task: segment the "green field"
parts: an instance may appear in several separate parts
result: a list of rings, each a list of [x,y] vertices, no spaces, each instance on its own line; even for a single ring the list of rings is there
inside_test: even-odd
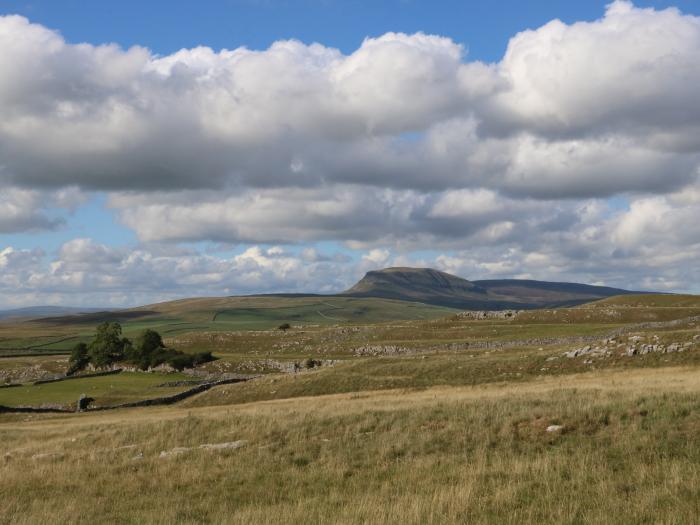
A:
[[[401,320],[435,319],[454,313],[452,309],[402,301],[367,298],[323,297],[265,297],[191,299],[159,304],[123,312],[114,312],[19,322],[15,321],[0,323],[0,354],[15,354],[19,351],[29,351],[33,353],[68,352],[76,343],[89,341],[97,324],[108,319],[121,322],[125,336],[134,337],[139,331],[149,328],[157,331],[165,337],[173,337],[190,332],[219,332],[275,329],[281,324],[322,326],[367,324]]]
[[[169,395],[188,389],[185,387],[157,387],[163,383],[188,378],[182,374],[154,374],[124,372],[114,375],[70,380],[38,385],[25,385],[18,387],[0,389],[0,405],[11,406],[68,405],[77,401],[81,394],[94,398],[96,405],[110,405]]]

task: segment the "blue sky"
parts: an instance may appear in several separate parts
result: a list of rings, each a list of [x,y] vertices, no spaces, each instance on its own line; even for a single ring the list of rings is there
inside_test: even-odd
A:
[[[400,45],[414,50],[386,63],[387,69],[416,60],[416,72],[443,74],[435,68],[459,68],[469,87],[458,101],[451,92],[432,94],[445,80],[376,103],[372,72],[343,95],[365,93],[359,107],[339,108],[313,122],[301,122],[295,110],[281,116],[277,127],[255,104],[238,106],[243,116],[249,110],[260,129],[290,129],[282,147],[270,138],[260,144],[281,155],[279,162],[250,170],[244,155],[225,152],[249,147],[237,127],[215,137],[211,129],[194,152],[162,162],[168,166],[184,165],[166,180],[145,184],[160,161],[157,147],[165,147],[164,157],[178,152],[166,125],[145,138],[154,145],[124,156],[135,165],[123,169],[119,160],[96,159],[100,168],[84,166],[96,158],[81,158],[81,147],[57,160],[49,151],[39,174],[33,156],[20,153],[36,147],[41,158],[46,145],[69,136],[51,131],[31,148],[0,133],[0,178],[7,173],[5,202],[0,195],[0,250],[37,267],[11,277],[24,295],[13,299],[10,286],[0,287],[0,306],[40,302],[128,304],[193,293],[320,290],[340,289],[373,266],[404,263],[437,266],[468,278],[511,277],[574,280],[622,286],[678,290],[695,289],[682,282],[682,266],[660,272],[658,263],[627,270],[625,260],[642,255],[649,241],[639,237],[652,214],[657,224],[670,224],[693,212],[678,192],[694,195],[695,145],[649,145],[627,126],[649,129],[668,124],[662,92],[640,93],[640,109],[659,102],[658,123],[616,99],[615,71],[654,62],[633,50],[615,57],[607,77],[568,89],[563,76],[555,103],[568,104],[590,95],[591,111],[562,106],[522,113],[518,100],[536,100],[518,88],[517,63],[501,64],[506,46],[520,31],[535,29],[534,45],[547,45],[546,34],[556,34],[574,66],[587,60],[574,46],[577,39],[619,31],[607,45],[653,37],[644,28],[657,23],[663,31],[675,23],[686,28],[668,34],[688,35],[688,43],[674,42],[661,56],[694,60],[692,15],[700,14],[700,4],[688,0],[619,2],[606,13],[608,2],[532,1],[528,2],[269,0],[109,2],[0,0],[0,15],[21,15],[38,30],[7,20],[7,42],[19,41],[14,32],[56,31],[64,54],[80,53],[78,44],[87,43],[95,74],[66,63],[55,66],[56,86],[44,86],[46,77],[27,80],[20,92],[39,85],[56,109],[82,112],[109,107],[116,94],[124,105],[141,103],[121,68],[129,61],[147,60],[175,82],[171,62],[155,65],[159,58],[186,63],[192,72],[216,62],[234,78],[251,70],[223,64],[224,58],[187,52],[188,59],[173,53],[193,48],[266,50],[276,42],[295,38],[305,45],[281,53],[273,60],[307,60],[310,53],[327,68],[334,48],[346,62],[370,60],[364,67],[377,65],[386,55],[363,55],[381,47],[397,50],[385,33],[407,33]],[[450,133],[476,134],[480,150],[458,167],[455,159],[427,159],[427,148],[449,128]],[[156,259],[177,269],[197,267],[199,273],[179,273],[165,288],[141,293],[135,273]],[[130,273],[107,285],[78,261],[88,253],[113,263],[109,271]],[[355,136],[357,121],[333,122],[331,141],[308,130],[337,118],[343,111],[356,112],[369,134]],[[586,235],[617,240],[618,245],[591,260]],[[64,99],[64,86],[87,86],[82,92],[99,100],[77,111],[80,99]],[[25,74],[15,55],[9,57],[8,85]],[[312,94],[323,88],[296,77],[291,91]],[[115,43],[121,50],[105,64],[96,45]],[[416,157],[411,165],[391,156],[398,143]],[[42,36],[26,53],[53,52]],[[495,159],[514,151],[507,174]],[[125,52],[134,45],[149,49],[148,59]],[[361,157],[376,147],[385,148],[383,160]],[[244,267],[254,276],[244,283],[231,277]],[[513,82],[513,104],[497,94]],[[274,85],[281,71],[295,71],[292,61],[266,80]],[[223,112],[196,117],[213,126]],[[216,134],[238,116],[226,109],[227,121],[216,125]],[[540,75],[573,73],[560,64]],[[71,138],[83,144],[93,138],[76,130]],[[459,137],[449,136],[451,154],[461,149]],[[5,107],[28,108],[12,94]],[[348,209],[353,218],[335,217],[335,209]],[[562,173],[549,174],[549,164],[564,166]],[[318,150],[338,147],[329,160]],[[565,33],[546,23],[559,18]],[[467,51],[453,64],[458,44]],[[630,76],[628,91],[635,99],[635,81]],[[695,238],[678,241],[687,251]],[[437,35],[426,43],[414,34]],[[203,289],[189,283],[211,279]],[[269,219],[272,210],[281,212],[276,222]],[[279,175],[280,166],[290,169],[290,176]],[[105,130],[114,138],[124,129]],[[74,76],[100,74],[101,80]],[[216,286],[215,274],[228,281]],[[271,274],[264,287],[258,277]],[[403,86],[416,80],[409,72]],[[140,269],[128,269],[136,258]]]
[[[482,2],[449,0],[298,0],[217,0],[180,1],[152,0],[148,1],[128,0],[105,2],[86,0],[37,1],[3,0],[0,4],[0,13],[21,14],[48,27],[60,30],[67,40],[74,42],[104,43],[115,42],[123,46],[143,45],[160,54],[168,54],[180,49],[205,45],[217,49],[244,46],[263,50],[276,40],[295,38],[307,43],[318,42],[338,48],[347,53],[357,48],[366,36],[377,36],[389,31],[412,33],[420,31],[447,36],[468,47],[471,58],[491,62],[500,59],[511,36],[520,31],[538,27],[557,17],[567,23],[600,18],[608,1],[587,0],[583,2],[547,0]],[[674,6],[687,13],[700,13],[700,3],[691,0],[661,1],[635,1],[636,6],[662,8]]]

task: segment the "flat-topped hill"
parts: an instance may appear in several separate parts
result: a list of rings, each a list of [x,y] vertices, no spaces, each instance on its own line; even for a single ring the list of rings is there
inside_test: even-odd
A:
[[[577,305],[613,296],[633,293],[622,289],[582,284],[511,279],[497,280],[482,280],[472,281],[430,268],[416,268],[397,267],[369,272],[355,285],[343,294],[358,297],[376,297],[421,302],[429,304],[465,309],[504,309],[508,308],[525,309]]]

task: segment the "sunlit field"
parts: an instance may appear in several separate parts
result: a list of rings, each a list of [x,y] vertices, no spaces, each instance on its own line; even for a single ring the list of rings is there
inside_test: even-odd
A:
[[[580,374],[525,383],[370,392],[201,408],[156,408],[55,417],[4,416],[0,429],[3,456],[0,465],[0,520],[4,523],[188,522],[291,523],[643,523],[692,523],[700,511],[699,376],[695,368],[666,368]],[[234,443],[236,448],[210,449],[199,445]],[[181,446],[179,455],[166,454]]]

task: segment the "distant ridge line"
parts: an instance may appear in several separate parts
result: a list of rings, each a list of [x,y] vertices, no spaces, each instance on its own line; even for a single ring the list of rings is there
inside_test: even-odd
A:
[[[518,279],[498,279],[470,281],[438,270],[426,268],[393,267],[380,270],[368,271],[360,281],[340,295],[359,297],[374,297],[422,302],[426,304],[456,308],[485,310],[526,309],[573,306],[613,296],[645,292],[634,292],[617,288],[576,283],[542,281]]]

